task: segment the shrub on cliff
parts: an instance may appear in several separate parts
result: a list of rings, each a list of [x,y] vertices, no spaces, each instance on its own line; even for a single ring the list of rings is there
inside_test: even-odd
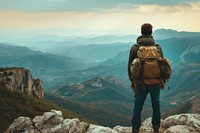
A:
[[[43,99],[39,99],[32,96],[27,95],[22,93],[19,91],[12,91],[5,88],[4,86],[0,85],[0,115],[1,113],[0,122],[1,122],[0,127],[0,132],[1,132],[5,131],[12,122],[12,121],[20,116],[27,116],[31,118],[32,118],[38,115],[42,115],[43,113],[52,109],[55,109],[62,110],[64,118],[78,118],[84,121],[89,122],[89,120],[73,112],[66,109],[61,108],[54,104],[50,102]]]

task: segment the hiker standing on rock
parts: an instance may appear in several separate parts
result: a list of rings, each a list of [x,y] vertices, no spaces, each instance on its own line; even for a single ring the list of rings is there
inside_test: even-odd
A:
[[[141,112],[147,95],[150,93],[152,105],[153,112],[152,117],[152,123],[154,131],[154,133],[159,133],[160,121],[161,117],[160,108],[160,88],[164,88],[165,80],[166,79],[162,79],[162,76],[159,62],[163,59],[163,53],[161,48],[160,45],[156,44],[152,35],[152,30],[153,28],[151,24],[147,23],[146,23],[141,26],[141,33],[142,35],[137,38],[137,44],[136,44],[131,47],[128,64],[128,72],[129,78],[131,82],[131,87],[134,91],[135,100],[134,103],[134,108],[132,122],[132,129],[133,133],[138,133],[141,125]]]

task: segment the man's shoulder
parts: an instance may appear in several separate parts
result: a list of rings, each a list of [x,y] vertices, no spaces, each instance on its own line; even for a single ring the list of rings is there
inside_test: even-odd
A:
[[[137,43],[135,44],[133,44],[131,48],[139,48],[141,45]]]
[[[134,52],[132,51],[137,51],[139,49],[140,45],[138,44],[133,44],[131,47],[131,51]]]

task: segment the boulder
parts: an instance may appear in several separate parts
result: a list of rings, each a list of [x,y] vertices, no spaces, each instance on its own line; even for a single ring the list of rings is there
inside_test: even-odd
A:
[[[8,129],[8,133],[20,133],[25,131],[29,129],[29,128],[32,124],[31,119],[28,117],[18,117],[18,118],[14,120],[14,122],[10,125]]]
[[[185,128],[180,128],[180,133],[182,129],[183,130],[187,133],[186,131],[188,130],[189,131],[188,133],[192,132],[196,133],[195,132],[199,133],[200,131],[200,115],[198,114],[180,114],[178,115],[174,115],[167,118],[163,121],[162,126],[163,128],[167,129],[166,131],[167,133],[167,130],[170,131],[176,130],[178,132],[177,126],[178,127],[183,127]]]
[[[133,128],[129,127],[123,127],[118,125],[112,129],[108,127],[101,126],[92,124],[88,124],[84,122],[82,122],[78,119],[77,118],[73,119],[64,119],[61,111],[53,110],[53,108],[50,112],[46,112],[41,116],[37,116],[33,119],[33,123],[30,118],[26,117],[20,117],[14,120],[14,121],[9,127],[6,133],[40,133],[39,130],[43,133],[131,133]],[[161,120],[161,124],[160,133],[200,133],[200,115],[198,114],[178,114],[180,115],[175,115],[165,118],[167,119]],[[151,122],[151,118],[147,118],[142,124],[140,129],[140,133],[153,133],[152,125]]]
[[[77,119],[65,119],[63,122],[63,127],[64,133],[66,132],[67,133],[85,133],[87,129],[89,126],[90,125],[84,122],[80,122],[80,120],[76,118]]]
[[[192,133],[189,131],[189,127],[184,125],[175,125],[177,126],[173,126],[164,131],[164,133]],[[193,131],[193,133],[194,133],[194,132]]]
[[[86,132],[84,133],[119,133],[117,131],[112,129],[108,127],[98,126],[99,125],[90,124],[90,125]]]
[[[119,126],[114,127],[113,130],[117,131],[119,133],[132,133],[132,127],[124,127],[117,125]]]
[[[58,132],[62,132],[63,128],[62,129],[62,124],[64,119],[62,115],[62,113],[63,112],[59,111],[52,109],[51,112],[46,112],[41,116],[37,116],[33,119],[33,123],[34,122],[36,127],[40,129],[41,131],[46,132],[54,133]]]

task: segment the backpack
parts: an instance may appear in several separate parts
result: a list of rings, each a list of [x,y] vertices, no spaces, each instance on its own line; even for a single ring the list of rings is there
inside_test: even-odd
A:
[[[164,88],[164,84],[167,79],[169,79],[172,71],[171,70],[171,66],[169,60],[166,58],[162,59],[161,55],[160,57],[160,52],[157,47],[157,45],[149,46],[148,45],[144,46],[137,45],[135,46],[139,47],[137,53],[137,58],[134,59],[130,67],[131,72],[133,81],[137,84],[138,83],[142,83],[145,87],[145,85],[150,86],[161,85],[163,89]]]

